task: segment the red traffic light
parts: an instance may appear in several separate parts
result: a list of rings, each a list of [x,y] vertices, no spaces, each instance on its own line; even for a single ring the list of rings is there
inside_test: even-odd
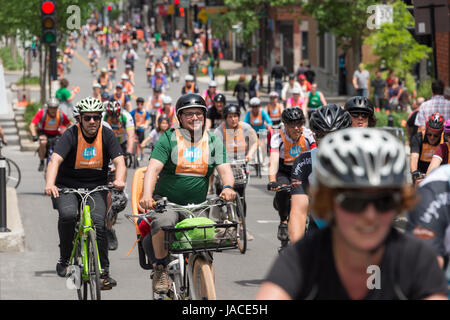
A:
[[[41,4],[41,11],[45,14],[52,14],[55,10],[55,4],[53,2],[49,1],[46,1]]]
[[[110,5],[107,6],[107,11],[111,11],[112,10],[112,6]]]
[[[181,0],[174,0],[174,4],[177,5],[179,5],[180,1]]]
[[[185,15],[184,8],[181,7],[179,10],[180,14],[180,17],[184,17]]]

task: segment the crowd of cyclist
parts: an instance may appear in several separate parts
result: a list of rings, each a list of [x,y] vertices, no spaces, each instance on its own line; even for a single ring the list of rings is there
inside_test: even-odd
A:
[[[444,240],[448,226],[448,209],[439,207],[430,213],[430,203],[436,201],[433,187],[449,194],[450,187],[431,170],[449,162],[448,151],[450,144],[444,140],[450,130],[450,119],[446,122],[442,115],[433,112],[411,145],[411,161],[408,169],[404,145],[389,133],[374,128],[377,121],[373,106],[367,98],[358,96],[350,98],[344,105],[328,104],[315,85],[300,85],[292,75],[285,87],[269,93],[269,103],[265,106],[257,94],[249,100],[250,111],[241,114],[242,103],[228,103],[225,95],[219,92],[216,81],[211,81],[204,93],[199,93],[194,73],[184,76],[185,83],[175,104],[167,92],[169,81],[176,81],[174,74],[184,59],[176,44],[170,54],[165,50],[160,59],[154,59],[152,40],[144,41],[147,78],[152,94],[148,99],[137,97],[133,109],[134,63],[138,57],[136,39],[144,39],[127,25],[108,40],[108,28],[101,31],[97,39],[103,50],[110,53],[107,69],[101,69],[92,86],[92,96],[79,101],[73,108],[73,126],[67,114],[58,111],[59,100],[51,99],[36,115],[30,127],[34,140],[39,140],[39,170],[43,170],[48,139],[61,135],[50,161],[47,174],[46,193],[54,197],[53,203],[59,214],[60,258],[57,265],[58,274],[65,277],[76,216],[77,199],[57,194],[58,187],[82,187],[106,184],[111,161],[116,173],[111,181],[117,189],[124,190],[126,177],[125,161],[134,151],[137,143],[142,149],[152,142],[153,149],[145,177],[143,196],[139,204],[142,210],[154,208],[154,201],[163,196],[180,205],[203,202],[211,190],[214,169],[218,171],[222,184],[215,192],[229,202],[238,195],[243,199],[246,212],[245,188],[235,186],[230,163],[240,160],[250,164],[261,151],[261,165],[267,164],[268,182],[267,189],[275,192],[273,204],[279,215],[278,239],[289,246],[280,248],[280,255],[258,293],[259,299],[331,299],[404,299],[445,298],[447,291],[443,270],[448,264],[448,245]],[[169,291],[168,254],[163,245],[163,226],[174,226],[182,217],[170,212],[152,216],[151,231],[142,239],[147,255],[154,258],[153,290],[161,294]],[[104,222],[107,209],[112,203],[105,192],[95,198],[97,211],[93,212],[103,270],[104,287],[109,288],[118,284],[109,274],[108,237]],[[366,285],[368,265],[382,265],[381,289],[371,292]],[[415,188],[408,183],[409,168],[415,183],[424,177],[416,172],[432,174],[419,185],[430,194],[416,206]],[[411,212],[407,231],[423,242],[397,231],[393,226],[394,217],[406,211]],[[114,82],[118,62],[110,61],[121,49],[126,67],[119,81]],[[89,60],[95,66],[99,52],[91,45]],[[82,44],[86,46],[89,30],[82,28]],[[446,165],[439,170],[450,176]],[[191,152],[189,148],[195,148],[201,156]],[[131,36],[122,38],[123,33],[128,31]],[[89,152],[88,162],[81,159]],[[304,84],[304,77],[300,75],[298,81]]]

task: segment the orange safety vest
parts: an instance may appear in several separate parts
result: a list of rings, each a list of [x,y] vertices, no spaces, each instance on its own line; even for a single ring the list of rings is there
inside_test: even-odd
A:
[[[271,119],[277,121],[281,119],[281,115],[282,109],[280,104],[279,103],[274,106],[273,106],[269,104],[268,107],[269,115]]]
[[[177,146],[178,150],[175,174],[179,175],[201,177],[206,177],[208,170],[209,147],[208,140],[208,133],[205,131],[201,140],[197,142],[188,141],[184,138],[179,129],[175,129],[176,136],[177,140]]]
[[[146,120],[146,116],[147,114],[145,110],[144,110],[143,114],[140,114],[138,110],[136,110],[135,115],[135,121],[136,127],[140,127],[144,125]]]
[[[250,122],[252,126],[256,126],[257,127],[262,125],[263,124],[262,119],[262,114],[260,110],[257,116],[254,116],[252,112],[250,110]]]
[[[304,98],[302,97],[298,97],[300,98],[296,101],[292,98],[294,97],[291,97],[287,100],[289,101],[290,107],[301,107],[304,103]]]
[[[43,126],[43,130],[46,131],[57,131],[59,126],[61,122],[61,115],[59,109],[56,116],[56,119],[49,116],[48,112],[45,112],[45,118]]]
[[[175,113],[175,109],[174,107],[170,107],[169,114],[167,114],[164,110],[164,108],[159,108],[158,111],[161,115],[161,116],[164,115],[169,118],[171,124],[173,122],[173,118]]]
[[[103,166],[102,126],[101,124],[97,136],[92,144],[86,142],[83,136],[81,131],[80,124],[77,124],[78,132],[78,138],[77,151],[75,163],[75,169],[94,169],[101,170]]]
[[[437,145],[435,146],[433,146],[427,143],[424,144],[423,142],[425,137],[425,132],[422,132],[422,151],[420,157],[420,161],[427,162],[431,162],[433,156],[438,146],[439,145],[440,144],[443,143],[443,135],[441,135],[441,139],[440,143]]]
[[[155,107],[155,103],[157,103],[158,102],[162,108],[163,105],[161,96],[160,98],[156,100],[153,98],[151,102],[151,108],[154,109]]]
[[[117,124],[113,124],[110,117],[108,117],[107,122],[111,127],[116,137],[121,137],[124,133],[125,132],[124,127],[122,124],[121,117],[119,120]]]
[[[446,142],[447,147],[450,152],[450,143],[448,142]],[[448,159],[447,164],[450,164],[450,156],[448,156]]]
[[[302,153],[308,151],[306,144],[304,135],[302,134],[299,139],[295,143],[291,143],[287,138],[283,129],[280,133],[284,146],[284,164],[289,165],[293,165],[294,162],[297,157]]]
[[[109,81],[108,75],[105,75],[105,77],[101,77],[100,75],[99,80],[99,84],[102,86],[106,87]]]
[[[240,122],[238,126],[237,132],[233,129],[226,130],[225,123],[222,123],[222,129],[223,133],[224,141],[226,148],[227,155],[245,155],[247,148],[245,140],[244,131]]]

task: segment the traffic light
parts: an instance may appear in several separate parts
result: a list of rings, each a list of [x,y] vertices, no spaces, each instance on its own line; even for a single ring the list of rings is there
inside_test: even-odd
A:
[[[185,17],[185,12],[183,7],[180,7],[179,9],[180,17]]]
[[[407,9],[414,19],[415,25],[410,27],[406,28],[410,33],[417,43],[431,47],[432,45],[432,39],[430,27],[429,23],[429,19],[426,15],[424,16],[423,12],[418,12],[417,8],[408,5]]]
[[[42,39],[45,44],[51,45],[55,45],[57,37],[56,22],[56,10],[55,1],[51,0],[46,0],[41,2],[41,11],[42,33]]]

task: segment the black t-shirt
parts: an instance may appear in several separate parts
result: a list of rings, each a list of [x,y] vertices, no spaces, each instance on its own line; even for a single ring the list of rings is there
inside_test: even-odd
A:
[[[418,128],[419,127],[415,125],[415,121],[418,113],[418,109],[412,113],[409,118],[407,122],[407,126],[411,128],[412,128],[411,133],[411,137],[417,134]]]
[[[102,129],[103,157],[103,166],[101,170],[89,169],[74,169],[76,159],[78,142],[78,127],[74,125],[65,131],[55,146],[54,152],[61,156],[64,160],[59,168],[56,180],[56,185],[60,187],[79,188],[94,188],[100,185],[105,185],[107,182],[107,175],[109,162],[119,156],[123,155],[123,153],[119,143],[112,130],[103,126]],[[91,138],[91,139],[84,137],[88,143],[92,143],[96,138]]]
[[[301,154],[296,158],[292,167],[292,175],[291,173],[292,185],[291,194],[307,194],[309,189],[310,179],[312,172],[312,162],[311,151],[308,151]]]
[[[412,137],[410,145],[410,152],[413,153],[419,153],[418,170],[422,173],[426,173],[428,169],[430,162],[421,161],[420,158],[421,153],[422,155],[422,147],[423,143],[428,143],[428,140],[425,134],[424,139],[422,139],[422,133],[418,132],[413,136]]]
[[[285,74],[286,76],[287,72],[286,70],[283,66],[277,65],[273,67],[271,72],[271,76],[276,79],[282,79]]]
[[[345,300],[350,299],[344,287],[336,270],[332,247],[331,228],[327,227],[312,233],[285,249],[275,262],[270,271],[267,280],[279,286],[289,294],[292,299]],[[424,243],[408,235],[403,234],[392,228],[386,240],[385,250],[380,267],[380,289],[370,289],[364,299],[371,300],[423,299],[433,294],[440,293],[447,295],[447,281],[443,270],[439,268],[435,253]],[[368,272],[367,278],[371,277],[372,273]]]
[[[212,124],[211,128],[214,129],[216,128],[222,123],[223,119],[222,114],[218,112],[215,106],[213,106],[208,109],[206,117],[211,120]]]

